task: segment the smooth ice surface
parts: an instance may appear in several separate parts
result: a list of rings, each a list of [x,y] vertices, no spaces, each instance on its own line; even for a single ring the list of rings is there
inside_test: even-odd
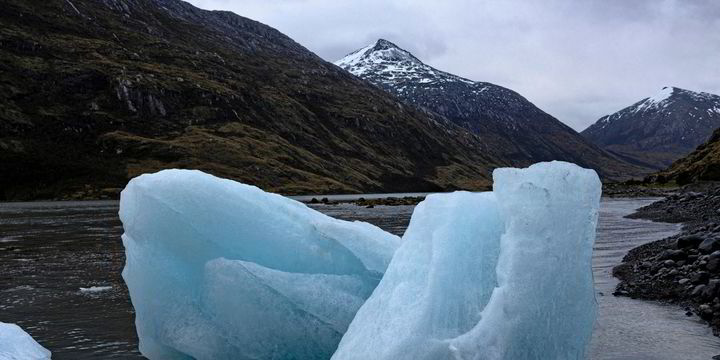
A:
[[[567,162],[538,163],[526,169],[495,169],[493,193],[459,193],[431,195],[416,208],[402,243],[379,285],[358,312],[332,359],[576,359],[585,358],[595,316],[595,304],[591,267],[591,257],[602,184],[595,173]]]
[[[311,209],[296,201],[229,180],[220,179],[198,171],[167,170],[134,178],[121,194],[120,215],[125,231],[123,237],[127,258],[123,276],[128,286],[135,311],[141,353],[151,359],[288,359],[329,358],[357,310],[378,283],[400,241],[397,237],[367,223],[336,220]]]
[[[456,192],[449,194],[431,194],[415,208],[408,228],[403,238],[403,244],[396,253],[387,272],[375,291],[358,313],[334,358],[341,359],[442,359],[449,356],[447,339],[455,338],[472,329],[480,319],[480,314],[497,284],[495,269],[500,248],[500,240],[504,227],[496,199],[493,193]]]
[[[51,357],[51,352],[40,345],[28,334],[18,326],[14,324],[4,323],[0,322],[0,360],[49,360]]]
[[[112,286],[92,286],[87,288],[81,287],[80,286],[79,291],[83,293],[96,293],[101,292],[108,291],[112,289]]]

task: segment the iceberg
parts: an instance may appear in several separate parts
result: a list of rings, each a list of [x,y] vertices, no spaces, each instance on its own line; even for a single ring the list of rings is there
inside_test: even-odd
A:
[[[141,353],[151,359],[426,359],[500,360],[505,359],[584,359],[596,314],[591,265],[601,187],[596,173],[565,162],[539,163],[525,169],[496,169],[493,192],[432,194],[416,207],[403,240],[367,223],[335,220],[296,201],[249,186],[196,171],[167,170],[134,178],[121,194],[120,215],[125,231],[126,265],[123,272],[135,311]]]
[[[332,358],[336,360],[357,359],[387,360],[392,359],[483,359],[585,359],[595,317],[595,303],[591,266],[591,259],[602,186],[595,172],[566,162],[537,163],[525,169],[496,169],[493,174],[493,192],[475,194],[462,192],[430,195],[416,208],[402,242],[378,286],[356,314]]]
[[[123,273],[136,313],[136,326],[142,354],[150,359],[329,359],[356,312],[377,285],[400,244],[400,238],[367,223],[343,221],[331,218],[283,196],[267,193],[255,187],[189,170],[165,170],[133,178],[121,194],[120,217],[124,228],[123,241],[126,251],[126,263]]]
[[[40,345],[28,334],[18,326],[14,324],[0,322],[0,359],[5,360],[51,360],[51,352]]]

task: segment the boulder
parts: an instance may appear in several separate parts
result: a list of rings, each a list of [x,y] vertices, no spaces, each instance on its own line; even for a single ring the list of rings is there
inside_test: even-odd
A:
[[[676,242],[676,247],[679,249],[687,248],[692,247],[697,247],[704,239],[701,237],[697,235],[686,235],[688,236],[683,236],[678,238]]]
[[[659,258],[661,260],[679,260],[684,259],[688,256],[687,255],[683,250],[674,250],[670,249],[662,252]]]
[[[704,240],[698,245],[698,250],[699,250],[704,253],[711,253],[717,250],[720,250],[720,238],[708,238]]]

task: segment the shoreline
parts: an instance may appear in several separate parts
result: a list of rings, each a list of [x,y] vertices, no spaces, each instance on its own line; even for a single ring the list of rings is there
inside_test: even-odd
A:
[[[422,199],[427,195],[434,193],[444,193],[458,191],[464,191],[477,192],[492,191],[492,185],[482,190],[454,189],[447,189],[433,192],[411,191],[398,192],[338,193],[313,194],[305,193],[276,193],[304,203],[321,203],[323,198],[327,198],[330,204],[363,202],[359,205],[414,205],[419,202],[414,199],[408,204],[398,200],[391,200],[384,203],[377,200],[395,198],[403,199],[408,202],[406,198],[418,198]],[[60,202],[85,201],[119,201],[121,191],[125,188],[98,188],[87,185],[83,190],[68,194],[58,194],[52,197],[18,196],[1,199],[0,203]],[[602,182],[602,197],[662,197],[670,195],[678,191],[678,187],[673,185],[666,185],[658,186],[636,182]],[[314,197],[318,202],[311,202]],[[364,198],[365,202],[360,200]]]
[[[321,197],[319,200],[316,196],[307,201],[302,201],[306,204],[322,204],[327,205],[352,204],[368,208],[372,208],[379,205],[390,206],[401,206],[416,205],[425,199],[425,196],[405,196],[401,197],[389,196],[391,197],[368,198],[360,197],[356,199],[352,199],[330,200],[326,197]]]
[[[679,188],[675,186],[652,186],[636,184],[622,183],[603,183],[603,197],[618,198],[656,197],[667,197],[677,192]]]
[[[614,267],[613,273],[620,281],[613,295],[648,300],[677,305],[684,309],[687,316],[698,316],[711,326],[714,335],[720,336],[720,213],[717,208],[720,204],[720,185],[715,184],[702,188],[700,193],[686,189],[640,209],[626,217],[661,222],[682,224],[682,230],[676,235],[651,242],[632,249],[624,257],[621,264]]]

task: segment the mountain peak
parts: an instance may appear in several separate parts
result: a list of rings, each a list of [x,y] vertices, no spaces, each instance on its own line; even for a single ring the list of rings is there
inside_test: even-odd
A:
[[[418,81],[423,84],[456,82],[473,83],[472,81],[438,70],[424,63],[408,51],[387,40],[381,38],[369,45],[353,52],[334,63],[336,65],[359,77],[372,77],[371,81],[377,85],[381,83],[394,84],[400,81]]]
[[[638,110],[644,109],[661,103],[668,99],[672,96],[676,89],[673,87],[669,87],[665,86],[658,92],[652,96],[646,99],[638,106]]]
[[[718,99],[719,99],[717,95],[701,92],[692,91],[671,86],[665,86],[654,95],[644,99],[632,106],[632,110],[635,112],[643,112],[649,110],[662,110],[666,108],[676,101],[707,102],[710,101],[717,103]]]
[[[390,41],[383,39],[378,39],[377,41],[365,47],[355,51],[347,55],[343,58],[335,62],[336,65],[358,76],[367,72],[372,68],[383,68],[394,67],[401,63],[404,68],[413,67],[422,67],[427,66],[409,52],[399,47]]]
[[[384,49],[395,48],[402,50],[395,44],[385,39],[379,38],[375,43],[375,48],[380,48]]]

